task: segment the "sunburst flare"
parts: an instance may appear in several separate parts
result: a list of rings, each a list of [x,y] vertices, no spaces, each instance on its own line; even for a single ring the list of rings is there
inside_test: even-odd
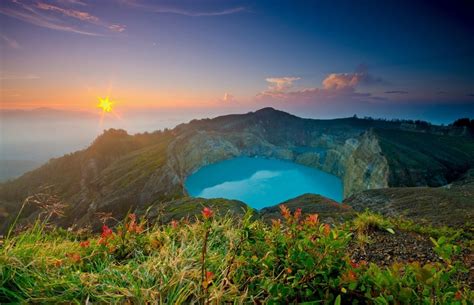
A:
[[[103,99],[101,98],[99,98],[99,103],[97,107],[102,109],[104,113],[105,112],[110,112],[112,111],[112,107],[113,103],[109,100],[109,97],[107,97]]]

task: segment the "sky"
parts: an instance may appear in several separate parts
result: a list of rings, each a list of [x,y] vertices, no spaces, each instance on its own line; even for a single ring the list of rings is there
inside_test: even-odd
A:
[[[382,117],[420,118],[440,122],[463,116],[474,116],[474,5],[472,1],[277,1],[222,1],[72,0],[2,0],[0,4],[0,109],[31,109],[43,107],[68,110],[97,111],[98,98],[110,97],[116,112],[122,115],[132,111],[188,110],[195,109],[221,113],[245,111],[271,106],[308,117],[339,117],[355,114]]]

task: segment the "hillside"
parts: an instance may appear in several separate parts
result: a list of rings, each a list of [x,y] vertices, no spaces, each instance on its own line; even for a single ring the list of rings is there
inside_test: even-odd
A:
[[[367,209],[386,216],[394,217],[398,216],[415,221],[419,224],[435,225],[447,225],[458,228],[463,227],[472,230],[474,229],[474,171],[472,170],[462,179],[445,186],[433,188],[427,187],[402,187],[364,191],[348,198],[343,202],[355,210],[361,212]]]
[[[0,246],[0,303],[95,304],[221,304],[229,303],[284,304],[302,303],[349,304],[471,304],[474,294],[470,287],[474,279],[464,266],[472,268],[472,260],[464,254],[468,241],[461,239],[462,231],[437,229],[426,226],[423,233],[410,224],[397,222],[368,213],[358,215],[353,221],[334,226],[320,222],[318,214],[307,214],[281,206],[281,219],[269,225],[253,218],[249,210],[242,218],[215,215],[212,209],[204,207],[199,215],[190,219],[174,220],[167,225],[151,225],[130,213],[124,221],[117,224],[115,219],[103,218],[102,234],[92,234],[86,230],[62,230],[48,224],[48,215],[39,218],[35,226],[14,236],[7,237]]]
[[[184,182],[187,176],[201,166],[237,156],[259,156],[289,160],[331,173],[341,178],[344,183],[344,194],[346,198],[369,189],[405,186],[440,186],[460,178],[468,168],[474,167],[474,139],[459,132],[457,127],[450,128],[425,124],[352,118],[328,120],[303,119],[271,108],[265,108],[258,111],[240,115],[229,115],[212,119],[194,120],[168,131],[131,135],[121,130],[109,130],[100,136],[86,149],[50,161],[41,167],[18,178],[0,185],[0,222],[4,231],[27,197],[38,192],[55,193],[67,206],[64,217],[54,220],[59,224],[66,227],[73,224],[81,226],[92,223],[97,213],[111,212],[117,218],[121,218],[129,211],[144,211],[149,207],[165,207],[167,202],[186,197]],[[21,215],[26,223],[36,217],[37,209],[28,204]]]

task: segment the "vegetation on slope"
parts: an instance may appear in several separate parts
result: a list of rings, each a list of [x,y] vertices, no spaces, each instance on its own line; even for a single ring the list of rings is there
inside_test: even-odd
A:
[[[453,181],[460,178],[465,172],[474,167],[474,140],[468,137],[443,135],[391,129],[377,129],[376,133],[379,137],[382,151],[389,164],[390,170],[390,185],[395,186],[439,186]]]
[[[432,187],[412,187],[377,189],[364,191],[354,195],[344,200],[344,203],[350,206],[356,211],[362,212],[367,209],[385,216],[401,216],[421,224],[425,224],[435,226],[447,226],[470,229],[474,234],[474,170],[470,170],[462,179],[446,186],[434,188]]]
[[[120,207],[126,211],[130,209],[129,202],[136,202],[130,199],[141,191],[152,172],[165,163],[167,146],[173,137],[170,131],[129,135],[123,130],[110,129],[106,131],[95,140],[87,149],[53,159],[38,169],[28,173],[15,180],[0,184],[0,232],[4,231],[9,223],[17,213],[22,201],[28,196],[43,191],[45,186],[53,188],[53,193],[60,195],[62,201],[78,203],[83,195],[87,197],[87,204],[78,204],[70,206],[66,213],[67,217],[62,221],[71,225],[73,217],[84,216],[93,200],[99,198],[105,203],[104,195],[110,195],[115,198],[119,194],[126,194],[127,207]],[[33,215],[38,211],[32,206],[27,206],[21,217]],[[113,195],[109,190],[114,190]]]
[[[32,228],[13,236],[8,236],[0,247],[0,303],[19,302],[52,304],[57,303],[181,304],[186,303],[218,304],[223,303],[284,304],[306,302],[310,304],[472,304],[474,293],[465,283],[465,270],[458,260],[459,246],[455,244],[456,234],[434,240],[434,250],[440,258],[438,262],[398,262],[385,267],[363,260],[351,260],[351,242],[370,243],[367,239],[359,241],[352,235],[367,234],[371,231],[391,229],[396,236],[398,227],[386,219],[365,214],[351,222],[335,227],[320,222],[317,214],[302,215],[300,208],[293,212],[281,205],[282,220],[274,220],[270,226],[253,218],[250,210],[243,218],[219,217],[209,208],[202,209],[202,216],[192,221],[184,219],[159,226],[151,226],[131,213],[124,222],[112,229],[106,225],[107,217],[103,217],[102,233],[98,236],[82,231],[74,232],[53,228],[47,230],[48,218],[58,211],[48,206]]]

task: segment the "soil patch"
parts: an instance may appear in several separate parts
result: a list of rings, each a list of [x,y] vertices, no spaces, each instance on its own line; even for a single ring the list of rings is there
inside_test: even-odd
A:
[[[380,266],[388,266],[396,262],[412,262],[416,261],[423,264],[442,261],[434,251],[432,243],[428,237],[417,233],[397,230],[394,235],[387,231],[377,230],[369,233],[370,243],[361,245],[355,239],[350,245],[351,259],[358,261],[366,260],[365,261],[374,263]]]

